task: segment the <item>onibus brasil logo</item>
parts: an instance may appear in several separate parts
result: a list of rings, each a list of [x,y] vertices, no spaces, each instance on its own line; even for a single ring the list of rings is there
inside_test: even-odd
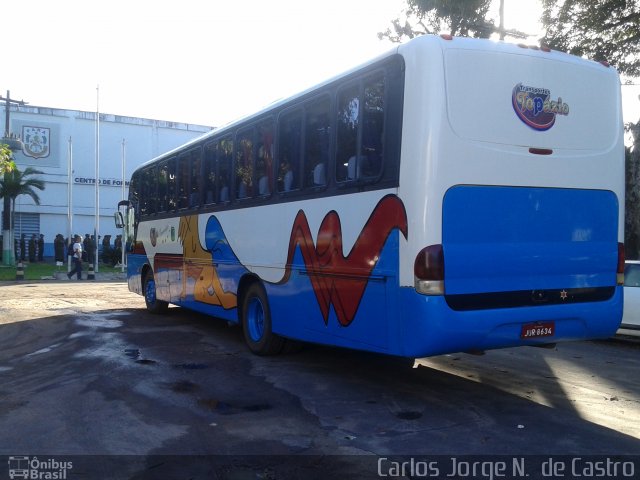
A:
[[[14,479],[45,480],[63,480],[67,479],[68,470],[73,469],[73,462],[67,461],[59,461],[51,458],[43,459],[38,459],[38,457],[20,456],[9,456],[8,460],[9,478]]]
[[[518,116],[525,124],[534,129],[540,131],[544,131],[548,130],[553,126],[558,115],[569,116],[569,105],[563,101],[561,97],[556,100],[552,100],[550,89],[527,86],[520,83],[514,87],[512,94],[512,103],[514,110]]]

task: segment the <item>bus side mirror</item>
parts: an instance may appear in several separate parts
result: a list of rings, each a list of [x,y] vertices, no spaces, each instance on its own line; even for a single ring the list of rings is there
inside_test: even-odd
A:
[[[114,213],[114,217],[115,223],[116,228],[119,229],[123,228],[125,226],[124,219],[121,212],[120,213],[119,211]]]

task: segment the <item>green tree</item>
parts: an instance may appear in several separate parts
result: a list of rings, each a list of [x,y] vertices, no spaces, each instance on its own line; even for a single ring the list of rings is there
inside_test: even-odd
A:
[[[543,11],[542,22],[546,33],[542,42],[553,48],[580,56],[584,56],[597,61],[606,61],[616,67],[618,71],[630,77],[640,76],[640,2],[628,0],[542,0]]]
[[[31,167],[26,167],[23,172],[16,168],[10,171],[5,172],[0,182],[0,196],[3,200],[3,213],[2,217],[4,242],[3,247],[3,262],[6,266],[15,264],[13,242],[13,226],[11,222],[15,212],[15,201],[18,196],[27,195],[33,200],[36,205],[40,205],[40,199],[36,190],[44,191],[45,183],[41,178],[34,178],[32,177],[44,173]]]
[[[640,2],[628,0],[542,0],[543,11],[542,22],[546,32],[542,42],[555,49],[586,57],[598,61],[605,61],[612,65],[624,76],[631,78],[640,76]],[[633,135],[633,146],[626,151],[625,245],[626,257],[631,258],[640,258],[640,122],[626,125],[627,130]]]
[[[15,167],[12,157],[12,153],[8,145],[4,144],[0,144],[0,174],[4,174],[4,172],[13,170]]]
[[[380,39],[387,38],[394,42],[399,42],[426,34],[437,34],[446,32],[452,35],[465,36],[480,38],[487,38],[492,34],[499,31],[499,28],[492,19],[488,19],[487,15],[493,0],[407,0],[407,7],[404,13],[405,18],[392,20],[392,26],[385,31],[377,34]],[[504,33],[515,36],[524,37],[523,33],[513,30]]]

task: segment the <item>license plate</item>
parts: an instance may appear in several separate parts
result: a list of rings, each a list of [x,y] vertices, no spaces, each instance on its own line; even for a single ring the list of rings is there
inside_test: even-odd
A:
[[[526,339],[537,338],[553,336],[555,333],[555,322],[550,321],[548,322],[539,322],[527,324],[522,325],[521,330],[520,339]]]

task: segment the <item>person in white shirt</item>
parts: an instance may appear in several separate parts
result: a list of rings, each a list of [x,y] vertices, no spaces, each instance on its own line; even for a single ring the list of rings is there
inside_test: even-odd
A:
[[[82,280],[82,251],[83,253],[82,238],[78,235],[74,235],[73,253],[72,258],[74,267],[67,275],[70,280],[75,273],[77,276],[77,280]]]

